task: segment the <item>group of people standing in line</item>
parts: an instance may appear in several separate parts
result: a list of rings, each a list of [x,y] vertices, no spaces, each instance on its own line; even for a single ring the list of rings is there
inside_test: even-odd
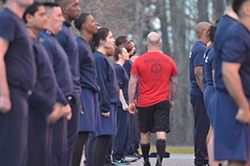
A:
[[[147,36],[147,44],[148,52],[137,59],[135,44],[126,36],[119,36],[114,40],[112,33],[108,28],[98,27],[93,16],[87,13],[82,13],[78,0],[56,0],[52,2],[41,3],[30,0],[2,0],[4,7],[0,12],[0,116],[0,165],[7,166],[77,166],[82,165],[81,160],[83,150],[85,146],[85,165],[90,166],[119,165],[126,165],[130,163],[123,158],[128,154],[138,158],[142,157],[138,152],[140,136],[141,142],[142,154],[145,166],[150,166],[149,157],[150,144],[149,137],[151,132],[156,132],[157,138],[157,166],[161,166],[166,144],[166,133],[170,131],[169,118],[170,110],[174,105],[173,101],[177,91],[178,84],[176,64],[169,56],[160,53],[161,39],[159,34],[152,32]],[[81,34],[76,39],[70,29],[72,21]],[[115,61],[111,61],[107,56],[113,56]]]
[[[249,88],[250,82],[250,29],[250,0],[226,0],[227,4],[225,14],[213,25],[206,22],[199,23],[196,27],[197,40],[191,49],[189,57],[189,66],[191,87],[189,92],[190,96],[190,100],[193,107],[195,124],[194,129],[194,135],[195,157],[194,164],[198,166],[203,166],[209,164],[211,166],[225,165],[232,166],[246,166],[250,164],[250,111],[249,107],[250,97],[250,92]]]

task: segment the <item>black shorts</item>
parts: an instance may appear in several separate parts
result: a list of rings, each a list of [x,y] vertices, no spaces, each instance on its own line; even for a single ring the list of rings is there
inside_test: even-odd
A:
[[[138,111],[140,126],[140,132],[144,133],[151,132],[157,132],[159,131],[170,132],[170,124],[169,120],[170,106],[169,101],[165,100],[154,105],[147,107],[138,107]]]

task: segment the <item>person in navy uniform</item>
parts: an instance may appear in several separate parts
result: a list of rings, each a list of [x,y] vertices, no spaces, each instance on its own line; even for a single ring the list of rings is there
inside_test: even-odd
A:
[[[22,19],[23,14],[28,6],[32,4],[34,0],[2,0],[5,4],[5,8],[0,11],[0,63],[0,136],[0,165],[9,166],[26,166],[27,162],[27,149],[28,127],[28,96],[31,95],[35,83],[36,75],[35,60],[32,51],[32,41],[27,32],[26,27]]]
[[[80,69],[80,80],[82,91],[81,97],[82,107],[80,118],[77,141],[75,147],[73,158],[72,165],[80,165],[81,157],[82,157],[83,147],[88,138],[89,132],[95,132],[95,113],[99,106],[98,97],[98,92],[100,89],[97,83],[97,79],[96,66],[93,54],[91,49],[89,43],[93,35],[93,34],[97,32],[97,27],[95,23],[95,20],[93,16],[87,13],[82,13],[79,18],[74,22],[75,26],[80,32],[80,36],[76,37],[76,39],[78,46],[79,57]],[[94,147],[85,146],[85,152],[86,156],[85,157],[91,166],[92,161],[91,154]],[[91,155],[88,155],[89,151]],[[90,156],[90,158],[86,157]]]
[[[126,48],[122,46],[118,46],[115,51],[114,58],[116,62],[114,65],[114,67],[116,74],[119,86],[119,101],[117,105],[117,130],[116,134],[113,139],[113,153],[112,155],[113,159],[112,163],[116,165],[126,165],[130,164],[129,162],[125,160],[126,150],[127,152],[128,140],[129,113],[128,110],[128,86],[129,78],[123,66],[126,61],[129,60],[129,53],[128,53]]]
[[[136,113],[135,115],[129,114],[129,118],[128,131],[129,129],[128,136],[128,140],[127,155],[129,155],[130,159],[130,160],[139,159],[141,156],[138,151],[140,141],[139,122],[138,114]],[[130,59],[125,62],[124,67],[125,70],[129,78],[130,78],[130,74],[132,67],[133,62],[132,59],[134,59],[136,56],[136,49],[133,41],[131,40],[126,36],[121,36],[117,37],[115,42],[117,47],[121,45],[125,47],[130,55]],[[137,87],[137,98],[136,96],[135,100],[138,100],[138,92],[139,84]]]
[[[43,45],[48,52],[49,58],[56,76],[57,83],[64,96],[67,100],[67,103],[64,104],[64,116],[57,121],[52,127],[53,132],[52,133],[52,150],[50,158],[50,165],[55,166],[59,165],[61,166],[66,165],[67,157],[67,119],[69,120],[71,117],[71,109],[69,104],[75,104],[76,101],[73,95],[73,85],[72,85],[70,69],[67,55],[57,40],[55,35],[61,31],[63,22],[65,20],[62,14],[61,7],[55,3],[48,2],[44,4],[48,18],[46,25],[46,29],[39,32],[37,38]]]
[[[93,48],[97,48],[93,55],[96,63],[97,77],[97,82],[100,89],[98,93],[99,106],[99,110],[95,113],[96,115],[95,135],[89,134],[90,139],[95,136],[95,144],[93,150],[92,159],[94,166],[104,166],[105,158],[108,151],[109,146],[112,136],[114,136],[116,132],[116,103],[118,102],[119,88],[115,72],[113,66],[108,58],[106,54],[108,48],[114,48],[114,39],[110,30],[106,28],[99,28],[96,34],[93,35],[93,42],[92,40]]]
[[[199,166],[202,165],[206,165],[208,162],[208,157],[206,143],[206,139],[209,129],[209,125],[210,125],[208,117],[205,108],[204,104],[203,97],[204,88],[202,82],[203,60],[203,56],[206,50],[209,40],[206,34],[206,31],[210,25],[209,23],[205,22],[200,22],[196,27],[196,33],[198,40],[194,44],[191,49],[189,57],[189,74],[191,85],[189,92],[190,96],[190,100],[193,107],[194,119],[194,143],[195,155],[194,164]]]
[[[203,94],[204,100],[204,104],[206,109],[210,124],[210,128],[208,133],[207,136],[207,147],[209,163],[211,165],[218,166],[219,163],[214,161],[214,154],[213,149],[214,145],[213,139],[214,141],[213,126],[213,114],[215,113],[214,110],[211,109],[211,100],[214,93],[214,79],[213,81],[214,75],[214,62],[213,64],[215,54],[214,51],[214,37],[217,25],[211,25],[207,31],[207,34],[209,38],[211,43],[209,47],[207,47],[207,49],[204,55],[203,73],[204,90],[204,96]]]
[[[35,58],[36,64],[37,75],[35,87],[32,94],[29,99],[29,118],[28,141],[28,160],[27,165],[30,166],[36,165],[37,166],[48,166],[49,162],[50,147],[49,146],[50,129],[50,125],[62,117],[63,113],[61,107],[62,109],[62,104],[56,102],[56,95],[57,85],[55,75],[52,67],[49,61],[48,55],[42,44],[37,41],[36,38],[39,31],[45,28],[45,24],[47,20],[47,18],[44,6],[38,2],[34,2],[34,4],[27,8],[23,16],[23,18],[27,26],[27,29],[32,39],[33,45],[33,50]]]
[[[60,4],[65,20],[63,24],[62,29],[56,36],[57,39],[62,47],[65,51],[68,57],[69,64],[72,77],[73,87],[73,94],[75,97],[76,102],[74,105],[70,104],[72,111],[72,116],[71,120],[69,120],[67,124],[68,132],[68,149],[67,160],[66,165],[70,165],[72,161],[73,153],[78,133],[78,128],[80,112],[80,107],[81,103],[80,101],[81,89],[79,71],[79,62],[77,43],[76,44],[75,38],[73,34],[70,29],[70,28],[72,21],[78,19],[80,15],[81,11],[81,9],[79,5],[79,0],[55,0],[56,3]]]
[[[215,160],[221,161],[222,160],[228,160],[228,166],[241,166],[250,161],[250,111],[249,107],[250,99],[250,91],[249,87],[250,81],[250,70],[249,66],[250,62],[250,17],[249,13],[250,9],[250,2],[246,0],[241,1],[233,1],[232,5],[233,9],[239,18],[239,23],[230,26],[224,34],[223,44],[221,44],[220,53],[215,55],[219,57],[215,59],[217,65],[215,69],[221,75],[215,75],[216,91],[213,98],[214,102],[214,108],[216,112],[214,119],[214,144]]]

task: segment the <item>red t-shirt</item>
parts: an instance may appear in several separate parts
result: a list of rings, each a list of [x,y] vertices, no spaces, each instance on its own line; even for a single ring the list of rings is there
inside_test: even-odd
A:
[[[140,77],[139,92],[138,106],[141,107],[146,107],[151,106],[165,100],[169,100],[169,89],[170,77],[175,76],[178,74],[176,66],[173,60],[173,59],[166,55],[159,52],[149,52],[145,54],[136,59],[134,63],[133,64],[131,72],[132,75],[136,75]]]

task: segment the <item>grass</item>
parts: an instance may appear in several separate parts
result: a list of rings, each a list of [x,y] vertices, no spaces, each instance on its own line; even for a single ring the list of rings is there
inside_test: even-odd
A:
[[[166,151],[173,154],[194,154],[194,148],[192,147],[187,147],[171,146],[167,146]],[[151,152],[156,152],[156,148],[155,146],[151,146],[150,151]]]

